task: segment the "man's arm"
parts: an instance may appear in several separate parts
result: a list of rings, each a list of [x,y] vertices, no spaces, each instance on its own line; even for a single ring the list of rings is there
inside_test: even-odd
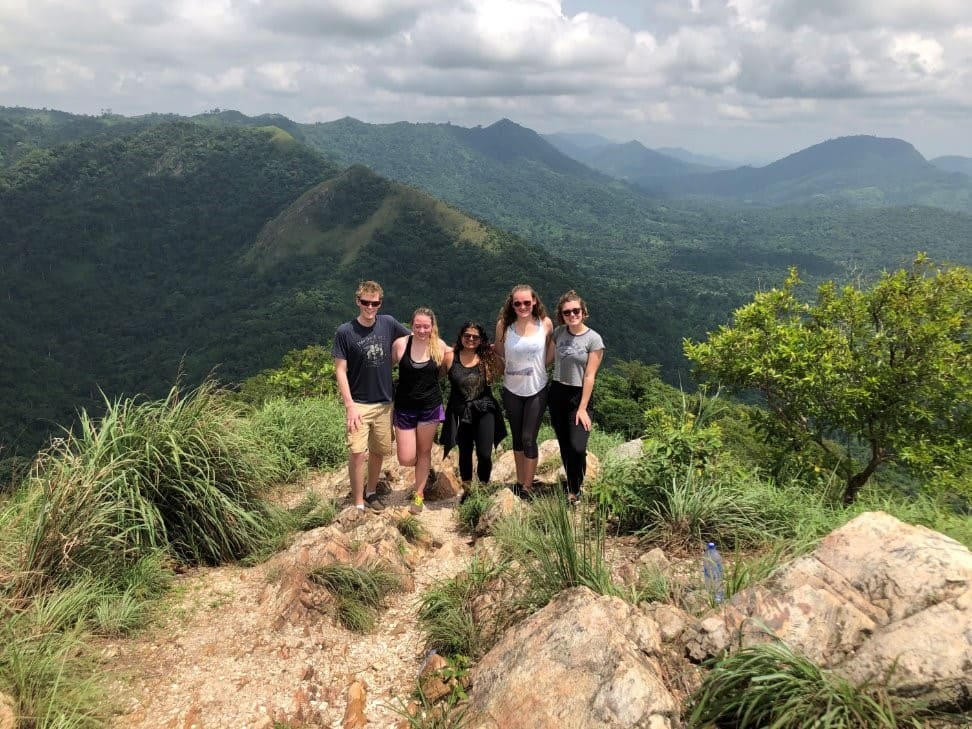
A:
[[[346,427],[348,432],[354,432],[361,426],[361,417],[356,408],[356,405],[352,398],[347,370],[347,360],[342,358],[335,358],[335,367],[338,389],[346,410]]]

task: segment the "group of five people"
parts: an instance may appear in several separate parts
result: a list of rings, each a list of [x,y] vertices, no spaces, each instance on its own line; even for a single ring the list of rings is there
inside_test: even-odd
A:
[[[509,421],[516,472],[515,494],[530,499],[539,455],[537,438],[543,414],[548,406],[566,474],[568,500],[578,499],[586,472],[586,449],[592,422],[590,410],[595,377],[603,359],[604,345],[599,334],[587,326],[588,310],[585,301],[572,289],[559,298],[555,327],[535,290],[529,285],[515,285],[500,310],[492,344],[480,323],[465,321],[452,348],[440,338],[435,314],[424,306],[413,313],[410,330],[390,316],[377,313],[383,301],[383,288],[375,281],[363,281],[355,293],[359,315],[338,327],[333,344],[338,389],[345,406],[352,497],[356,507],[384,508],[376,492],[384,457],[391,454],[393,423],[399,464],[415,468],[415,491],[410,509],[421,512],[436,431],[444,423],[440,439],[445,454],[458,447],[460,477],[467,491],[473,476],[473,454],[476,458],[476,475],[481,484],[490,481],[493,449],[506,437],[503,410]],[[444,408],[439,382],[441,376],[448,376],[451,394]],[[502,377],[502,407],[493,395],[491,385]],[[392,368],[398,364],[398,387],[393,389]],[[547,366],[553,362],[553,383],[548,383]]]

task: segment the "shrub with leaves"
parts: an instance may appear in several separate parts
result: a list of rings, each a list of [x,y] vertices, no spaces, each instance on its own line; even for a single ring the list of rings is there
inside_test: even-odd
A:
[[[419,620],[426,634],[426,646],[448,657],[465,656],[475,659],[484,655],[497,639],[500,633],[512,620],[511,609],[496,597],[509,565],[473,557],[465,572],[446,580],[434,583],[422,594],[418,609]],[[474,610],[474,602],[487,600],[490,604],[488,609]]]

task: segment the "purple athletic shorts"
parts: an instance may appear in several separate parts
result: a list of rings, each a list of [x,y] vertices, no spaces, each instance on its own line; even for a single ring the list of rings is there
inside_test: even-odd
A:
[[[395,427],[405,430],[411,430],[416,428],[420,424],[437,424],[443,422],[445,418],[445,413],[442,404],[435,407],[421,410],[403,410],[395,409],[393,415],[393,423]]]

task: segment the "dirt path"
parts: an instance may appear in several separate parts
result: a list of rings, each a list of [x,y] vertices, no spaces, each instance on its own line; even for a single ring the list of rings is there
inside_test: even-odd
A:
[[[453,503],[427,504],[420,518],[430,536],[431,546],[409,548],[414,590],[391,595],[374,631],[367,635],[353,634],[324,615],[302,622],[282,621],[268,606],[279,588],[279,563],[273,560],[251,568],[234,566],[199,570],[179,576],[155,626],[134,638],[108,642],[102,647],[103,667],[117,677],[113,691],[119,713],[112,726],[139,729],[166,727],[181,729],[241,728],[264,729],[305,726],[343,727],[349,687],[357,680],[368,686],[364,711],[369,727],[395,727],[402,719],[389,708],[411,694],[424,657],[424,639],[416,620],[416,601],[429,583],[461,572],[472,553],[467,536],[457,533]],[[346,474],[339,472],[316,476],[306,486],[326,496],[344,497],[347,491]],[[393,521],[406,510],[406,488],[400,477],[386,501],[390,507],[380,514],[367,513],[364,519]]]

